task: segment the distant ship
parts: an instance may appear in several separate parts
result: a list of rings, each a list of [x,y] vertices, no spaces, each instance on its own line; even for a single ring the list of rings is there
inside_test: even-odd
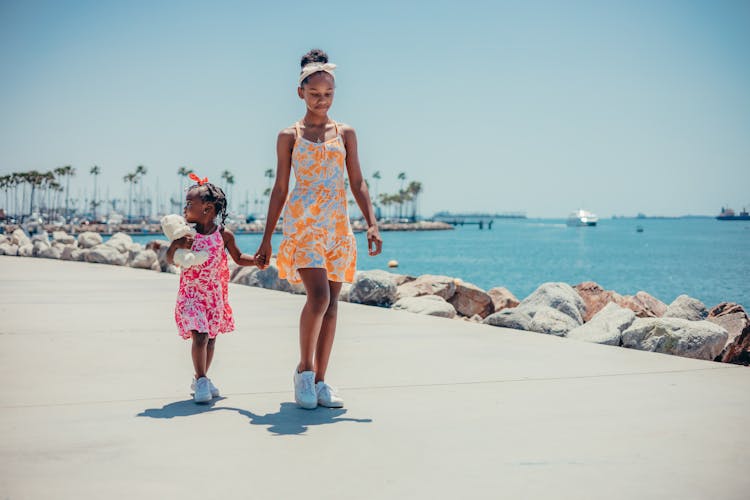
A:
[[[568,226],[573,226],[577,227],[584,226],[596,226],[598,221],[598,217],[594,214],[585,210],[580,209],[577,211],[572,213],[568,216],[567,223]]]
[[[742,220],[746,221],[750,220],[750,215],[746,209],[741,210],[738,216],[731,208],[726,208],[722,207],[721,213],[715,218],[718,220]]]

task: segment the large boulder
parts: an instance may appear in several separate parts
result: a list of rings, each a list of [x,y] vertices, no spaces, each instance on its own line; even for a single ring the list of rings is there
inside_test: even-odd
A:
[[[456,308],[442,298],[436,295],[425,295],[416,297],[405,297],[400,299],[393,305],[393,309],[398,310],[403,310],[414,313],[429,315],[448,318],[452,318],[456,316]]]
[[[18,246],[9,242],[11,240],[7,240],[9,241],[0,245],[0,255],[17,256],[19,248]]]
[[[236,268],[231,279],[233,283],[292,293],[300,294],[304,294],[305,290],[303,284],[291,284],[285,279],[279,278],[278,269],[273,260],[268,267],[262,270],[256,267],[250,267],[240,266]]]
[[[722,352],[715,360],[730,363],[747,365],[750,360],[750,319],[742,306],[735,303],[724,302],[711,309],[708,313],[707,320],[720,326],[726,329],[728,333],[728,340]]]
[[[77,238],[78,246],[85,249],[92,248],[102,243],[103,239],[101,235],[95,232],[88,231],[79,234]]]
[[[381,270],[357,271],[349,296],[350,302],[385,307],[389,307],[396,301],[397,289],[391,274]]]
[[[125,266],[127,263],[127,259],[128,255],[124,253],[120,253],[115,246],[105,244],[101,244],[88,250],[84,257],[86,262]]]
[[[10,238],[5,234],[0,234],[0,246],[7,243],[10,243]]]
[[[521,302],[507,288],[501,287],[496,287],[491,289],[487,293],[491,298],[493,305],[493,310],[496,312],[500,311],[504,309],[517,307]]]
[[[467,317],[478,315],[484,318],[494,312],[492,298],[482,289],[470,283],[463,282],[462,280],[456,280],[455,285],[455,292],[448,302],[454,307],[456,312]]]
[[[54,231],[52,234],[52,240],[55,242],[59,242],[65,245],[73,245],[77,244],[75,236],[70,235],[63,231]]]
[[[437,295],[446,300],[450,300],[456,292],[456,279],[448,276],[432,275],[422,275],[412,281],[409,281],[399,286],[397,292],[397,298],[412,297],[427,295]]]
[[[664,317],[669,317],[680,318],[692,321],[699,321],[707,318],[708,312],[707,308],[701,301],[683,294],[677,297],[667,308],[663,316]]]
[[[528,310],[521,309],[517,308],[506,308],[487,317],[483,320],[483,323],[494,326],[529,331],[532,317]]]
[[[19,248],[31,243],[30,239],[22,229],[18,228],[11,233],[11,242],[15,245],[19,247]]]
[[[533,317],[528,328],[530,331],[564,337],[570,331],[582,324],[569,315],[557,309],[546,306],[537,306],[529,311]]]
[[[594,281],[578,283],[574,288],[585,303],[586,308],[583,317],[584,322],[588,322],[600,311],[610,303],[615,302],[622,299],[622,296],[612,291],[606,290]]]
[[[19,246],[19,247],[17,255],[23,257],[32,257],[33,255],[34,247],[30,242]]]
[[[339,294],[338,300],[344,302],[349,302],[349,297],[352,285],[349,283],[343,283],[342,286],[341,290]]]
[[[57,248],[52,246],[47,247],[40,250],[37,256],[41,258],[56,259],[61,259],[61,250]]]
[[[131,262],[139,254],[144,251],[144,246],[138,243],[132,243],[127,246],[128,262]]]
[[[38,242],[42,242],[47,244],[47,246],[50,246],[50,241],[48,233],[46,231],[42,231],[42,232],[34,234],[31,238],[31,240],[32,244]]]
[[[602,344],[619,346],[622,341],[622,332],[632,325],[636,317],[634,312],[630,309],[621,307],[614,303],[609,303],[584,325],[575,328],[569,332],[566,337],[568,338]]]
[[[727,331],[723,328],[708,321],[693,321],[677,318],[637,318],[630,327],[623,332],[622,339],[623,347],[669,354],[698,359],[713,360],[723,349],[728,337]]]
[[[33,241],[32,246],[33,247],[32,254],[35,257],[39,257],[42,252],[52,247],[49,242],[41,238],[40,238]]]
[[[565,283],[559,282],[543,283],[530,295],[522,301],[518,307],[521,307],[533,310],[544,307],[555,309],[568,316],[575,321],[574,327],[583,323],[583,316],[585,312],[585,304],[583,300],[571,286]]]
[[[119,252],[124,254],[128,254],[133,244],[132,238],[124,232],[119,232],[114,234],[111,238],[107,240],[104,244],[115,249]]]
[[[129,261],[129,266],[134,268],[147,269],[160,270],[158,260],[158,256],[155,251],[148,249],[150,250],[142,250],[135,255],[132,260]]]
[[[667,309],[667,305],[658,299],[643,291],[638,291],[635,296],[627,296],[615,297],[615,302],[620,306],[629,308],[635,312],[637,317],[641,318],[656,317],[662,317]]]

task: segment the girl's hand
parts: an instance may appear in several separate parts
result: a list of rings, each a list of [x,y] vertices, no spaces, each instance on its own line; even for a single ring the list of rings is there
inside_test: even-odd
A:
[[[376,225],[368,227],[367,234],[369,256],[375,256],[381,253],[382,249],[382,240],[380,236],[379,231]]]
[[[185,236],[176,240],[175,241],[175,248],[182,248],[190,250],[192,247],[194,239],[190,236]]]
[[[270,241],[263,241],[257,251],[254,257],[256,265],[259,269],[263,269],[267,268],[270,263],[272,252],[272,246]]]

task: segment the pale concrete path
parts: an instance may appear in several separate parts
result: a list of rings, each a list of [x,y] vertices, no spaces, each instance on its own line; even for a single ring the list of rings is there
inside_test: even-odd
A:
[[[343,304],[329,381],[341,389],[347,409],[306,411],[294,407],[290,381],[297,358],[297,319],[304,297],[231,284],[229,296],[236,313],[237,331],[219,339],[212,377],[225,396],[211,405],[197,406],[187,396],[192,373],[188,342],[178,339],[172,318],[177,276],[111,266],[0,256],[0,499],[252,499],[435,499],[746,499],[750,490],[747,420],[750,413],[750,369],[597,345],[359,305]]]

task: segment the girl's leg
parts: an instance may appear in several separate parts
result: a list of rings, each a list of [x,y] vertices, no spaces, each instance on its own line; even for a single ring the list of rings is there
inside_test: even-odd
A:
[[[328,307],[324,315],[315,353],[315,363],[316,383],[320,381],[324,381],[327,368],[332,349],[335,334],[337,318],[338,297],[342,287],[342,283],[329,281],[329,293],[330,299]]]
[[[299,269],[299,273],[306,289],[307,299],[300,318],[300,362],[296,371],[301,372],[314,370],[314,354],[324,317],[329,305],[330,292],[327,277],[326,269],[310,268]]]
[[[206,376],[207,366],[207,355],[208,333],[200,333],[196,331],[191,332],[193,342],[191,351],[195,372],[196,379]]]
[[[206,353],[206,373],[208,372],[213,358],[215,348],[216,338],[208,340],[207,344]]]

